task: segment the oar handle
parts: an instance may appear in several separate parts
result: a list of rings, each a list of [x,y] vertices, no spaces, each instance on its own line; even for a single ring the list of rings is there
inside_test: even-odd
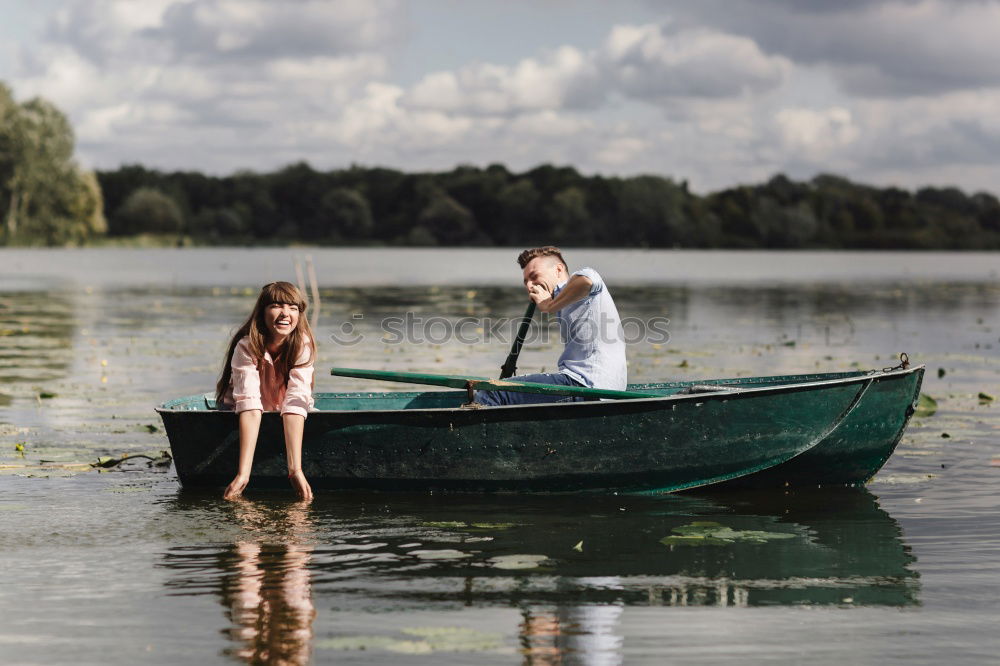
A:
[[[516,373],[516,364],[525,338],[529,329],[536,307],[535,301],[531,301],[528,306],[521,322],[510,352],[505,362],[501,367],[500,379],[506,379],[512,376]]]
[[[561,396],[570,396],[600,399],[629,399],[663,397],[659,394],[599,389],[585,387],[541,384],[504,380],[496,380],[477,377],[398,372],[347,368],[331,368],[331,375],[386,381],[443,386],[460,389],[487,390],[501,390]]]

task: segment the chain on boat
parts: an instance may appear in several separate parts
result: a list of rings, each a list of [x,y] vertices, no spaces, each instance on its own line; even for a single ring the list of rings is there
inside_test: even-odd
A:
[[[899,357],[900,362],[897,366],[883,368],[882,372],[890,372],[898,370],[903,370],[908,369],[910,364],[908,354],[905,352],[900,352]]]

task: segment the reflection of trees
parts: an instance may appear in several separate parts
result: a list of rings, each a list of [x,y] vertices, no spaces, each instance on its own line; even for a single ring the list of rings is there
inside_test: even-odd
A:
[[[231,562],[230,575],[223,580],[222,597],[232,624],[229,635],[235,645],[226,652],[251,664],[305,664],[310,660],[313,631],[312,624],[316,614],[313,602],[309,569],[313,547],[303,542],[303,532],[310,528],[307,504],[288,507],[281,530],[289,538],[283,543],[267,544],[258,528],[274,517],[274,512],[266,512],[245,499],[235,505],[237,518],[246,532],[246,536],[231,547],[232,556],[224,561]]]

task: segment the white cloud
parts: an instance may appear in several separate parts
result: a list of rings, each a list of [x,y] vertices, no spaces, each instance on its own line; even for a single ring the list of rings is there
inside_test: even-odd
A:
[[[860,135],[860,130],[853,121],[851,111],[842,107],[835,107],[827,109],[785,108],[778,112],[775,119],[785,148],[791,151],[805,152],[813,159],[819,159],[833,151],[855,142]]]
[[[193,156],[188,166],[232,168],[258,162],[255,145],[284,144],[301,136],[300,150],[313,147],[313,140],[301,134],[314,120],[338,115],[369,82],[384,77],[387,71],[386,42],[399,26],[395,3],[386,1],[299,2],[293,6],[256,0],[191,2],[184,0],[141,2],[104,0],[95,2],[74,2],[54,15],[41,45],[24,46],[22,74],[12,81],[19,95],[44,94],[70,113],[84,157],[101,166],[115,166],[115,159],[156,164],[184,160],[177,152],[194,144],[212,152],[206,161]]]
[[[653,99],[669,97],[696,98],[723,98],[766,91],[777,87],[782,83],[791,65],[785,58],[765,55],[751,39],[705,29],[670,30],[656,25],[618,26],[613,28],[600,55],[610,83],[626,94],[639,99]]]
[[[583,132],[593,131],[595,127],[594,122],[578,115],[573,115],[550,110],[528,114],[524,114],[512,119],[507,126],[513,134],[545,140],[556,137],[563,137],[578,136]]]
[[[696,3],[673,2],[672,10],[682,13],[691,21],[711,25],[726,31],[751,38],[767,52],[781,54],[800,64],[828,66],[849,94],[880,97],[918,95],[1000,85],[1000,38],[1000,3],[995,0],[871,0],[863,2],[786,2],[782,0],[700,0]]]
[[[147,43],[141,37],[145,31],[158,28],[162,23],[164,14],[176,0],[150,0],[146,2],[131,2],[127,0],[97,0],[93,2],[80,1],[72,2],[57,11],[49,22],[44,38],[48,45],[64,46],[99,66],[110,66],[126,51],[146,59],[164,56],[162,52],[155,54],[149,52],[157,47],[154,43]]]
[[[859,114],[872,129],[875,140],[866,144],[859,167],[869,169],[932,168],[936,166],[955,171],[966,165],[971,174],[983,166],[996,168],[1000,145],[1000,89],[977,91],[962,91],[934,97],[912,98],[898,101],[872,100],[858,103]],[[998,179],[995,174],[991,182],[978,181],[977,186],[995,190]]]
[[[600,164],[611,167],[618,168],[626,166],[634,161],[636,157],[647,148],[647,142],[634,136],[626,136],[609,139],[595,151],[594,157]]]
[[[482,63],[468,65],[455,72],[438,72],[427,75],[413,87],[406,97],[406,105],[415,109],[433,109],[450,112],[490,115],[530,112],[546,109],[595,106],[603,96],[600,78],[591,58],[573,47],[564,46],[551,52],[541,59],[527,58],[512,67]]]
[[[672,31],[658,25],[614,26],[604,44],[588,53],[567,45],[554,50],[540,59],[524,58],[513,67],[479,62],[453,72],[445,71],[425,75],[406,96],[405,105],[415,108],[484,115],[506,115],[543,110],[588,109],[600,106],[611,92],[659,104],[670,98],[685,99],[724,98],[757,93],[773,89],[781,84],[791,66],[785,58],[764,55],[751,39],[702,29]]]
[[[969,187],[996,189],[1000,174],[1000,70],[993,65],[1000,59],[1000,1],[944,3],[939,0],[888,0],[823,4],[766,0],[675,2],[668,5],[673,15],[602,27],[584,42],[569,30],[550,45],[519,51],[516,38],[492,62],[470,59],[449,68],[425,53],[405,52],[405,30],[414,29],[403,5],[392,0],[278,3],[261,0],[80,0],[57,12],[43,35],[23,42],[20,71],[10,80],[19,98],[41,93],[71,114],[85,163],[109,168],[125,162],[223,172],[245,167],[267,169],[304,158],[324,168],[358,162],[420,170],[499,161],[519,170],[548,160],[607,173],[663,172],[703,190],[760,179],[781,170],[799,178],[830,170],[875,182],[932,183],[935,172]],[[467,53],[493,53],[465,35]],[[436,63],[434,71],[420,71],[421,56]],[[478,11],[456,3],[453,11]],[[402,69],[399,54],[412,58]]]
[[[214,60],[227,57],[238,57],[244,62],[287,56],[333,55],[378,50],[390,44],[400,33],[399,8],[396,0],[300,0],[293,3],[262,0],[176,0],[169,2],[158,1],[153,5],[160,8],[158,20],[153,21],[154,11],[150,8],[142,12],[143,24],[133,21],[120,21],[117,25],[127,28],[132,38],[164,46],[175,60]],[[130,6],[142,4],[126,0],[107,0],[97,3],[83,3],[89,6],[83,18],[109,10],[113,13],[137,14]],[[74,26],[65,26],[71,36],[75,31]]]

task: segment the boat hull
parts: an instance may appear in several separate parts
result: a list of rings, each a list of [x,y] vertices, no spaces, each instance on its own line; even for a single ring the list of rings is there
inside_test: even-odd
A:
[[[809,487],[828,485],[850,486],[863,484],[872,478],[887,461],[897,446],[916,407],[924,374],[924,366],[908,370],[873,374],[871,385],[858,403],[837,427],[815,446],[785,463],[723,483],[720,487],[742,488]],[[860,373],[841,373],[837,375],[830,374],[714,380],[709,383],[725,386],[769,385],[791,380],[806,381],[839,376],[849,377]],[[642,390],[691,385],[693,381],[671,384],[648,384],[635,387]]]
[[[814,447],[786,463],[731,481],[729,486],[761,488],[780,486],[805,487],[827,485],[860,485],[871,479],[888,460],[898,444],[916,407],[923,378],[923,369],[902,377],[874,379],[864,397],[839,426]]]
[[[782,485],[787,480],[781,470],[822,446],[831,449],[804,466],[838,464],[833,473],[797,471],[797,478],[849,484],[866,480],[893,450],[916,396],[906,396],[914,381],[901,381],[900,373],[882,373],[877,377],[850,372],[836,379],[781,384],[778,378],[719,380],[742,387],[736,391],[681,395],[682,384],[658,385],[665,397],[632,400],[555,403],[476,409],[462,408],[463,392],[317,394],[318,411],[310,414],[305,426],[303,466],[313,488],[409,490],[667,492],[742,480],[752,485]],[[169,437],[179,478],[186,487],[223,487],[235,476],[238,447],[237,415],[212,409],[200,395],[166,403],[158,409]],[[279,414],[264,413],[251,480],[252,487],[286,486],[282,428]],[[884,428],[870,431],[868,438],[852,436],[856,429],[838,430],[882,410],[893,413],[893,419],[879,421],[896,427],[888,446]],[[865,439],[857,457],[852,445]]]

